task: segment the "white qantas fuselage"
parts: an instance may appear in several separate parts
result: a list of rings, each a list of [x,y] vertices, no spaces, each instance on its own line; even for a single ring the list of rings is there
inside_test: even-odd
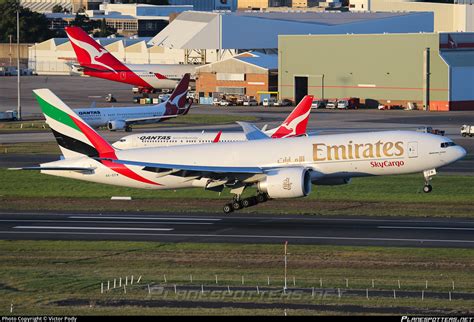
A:
[[[386,131],[328,135],[323,135],[275,140],[262,140],[214,144],[188,145],[163,148],[147,148],[123,150],[116,151],[117,159],[133,161],[183,165],[231,167],[259,167],[263,169],[299,168],[310,169],[313,183],[321,179],[418,173],[426,170],[439,168],[462,158],[467,152],[461,147],[456,145],[448,138],[430,134],[408,131]],[[96,168],[92,174],[69,171],[54,171],[42,170],[43,173],[108,184],[151,189],[174,189],[204,186],[200,175],[195,178],[173,174],[165,175],[146,170],[143,166],[126,165],[134,172],[156,184],[145,183],[119,174],[96,160],[86,157],[74,159],[68,159],[45,164],[41,166],[71,166]],[[266,174],[257,174],[254,178],[246,179],[248,183],[257,183]]]
[[[124,122],[128,120],[159,117],[164,115],[166,110],[164,102],[153,106],[137,107],[126,107],[94,108],[74,109],[75,112],[89,125],[94,128],[105,126],[110,122],[115,121],[122,121]],[[145,123],[148,121],[144,120],[136,123]],[[153,118],[154,123],[158,121]]]
[[[190,79],[194,80],[196,72],[195,65],[185,64],[126,64],[124,65],[133,72],[139,77],[149,84],[154,88],[173,89],[179,81],[183,76],[184,74],[188,73],[191,75]],[[157,73],[158,74],[163,76],[167,78],[161,78],[157,77]]]
[[[219,132],[215,131],[203,131],[199,132],[168,132],[146,133],[135,134],[124,137],[111,145],[114,147],[120,149],[125,149],[149,147],[166,147],[178,145],[187,145],[211,143],[215,142],[216,138],[218,138],[218,142],[222,143],[229,142],[235,142],[246,141],[246,135],[242,132],[222,132],[219,136]]]

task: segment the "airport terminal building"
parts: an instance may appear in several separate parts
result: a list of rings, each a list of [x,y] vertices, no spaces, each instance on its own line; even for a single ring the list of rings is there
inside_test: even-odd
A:
[[[411,33],[407,34],[341,35],[309,35],[279,36],[279,89],[280,97],[298,100],[306,94],[312,94],[319,98],[330,99],[357,97],[368,106],[382,104],[394,106],[400,105],[405,107],[414,103],[417,107],[433,111],[464,110],[474,110],[474,33]]]

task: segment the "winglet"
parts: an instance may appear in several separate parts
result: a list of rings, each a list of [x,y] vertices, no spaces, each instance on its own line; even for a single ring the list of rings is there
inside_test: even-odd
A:
[[[213,143],[218,143],[220,139],[222,132],[222,130],[220,130],[216,136],[213,141]]]
[[[241,126],[248,141],[254,140],[269,139],[270,137],[268,136],[254,125],[250,123],[237,121],[236,123],[240,125]]]

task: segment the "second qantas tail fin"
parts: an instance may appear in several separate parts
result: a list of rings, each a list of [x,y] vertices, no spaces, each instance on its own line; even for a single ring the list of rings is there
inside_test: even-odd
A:
[[[124,64],[116,58],[86,33],[81,27],[65,27],[65,30],[68,36],[78,60],[79,64],[84,67],[94,69],[100,71],[112,71],[110,72],[118,73],[125,68]]]
[[[280,126],[276,130],[271,137],[274,138],[282,138],[303,135],[306,133],[309,117],[311,110],[311,106],[313,99],[313,95],[306,95],[295,108]]]
[[[45,117],[47,123],[50,127],[65,158],[72,158],[82,156],[110,158],[116,158],[114,148],[87,124],[70,108],[52,92],[48,89],[37,89],[33,91]]]
[[[166,110],[165,115],[173,115],[180,114],[180,110],[185,111],[187,115],[187,111],[182,110],[186,108],[187,96],[190,79],[190,74],[186,73],[177,85],[173,92],[166,102]]]

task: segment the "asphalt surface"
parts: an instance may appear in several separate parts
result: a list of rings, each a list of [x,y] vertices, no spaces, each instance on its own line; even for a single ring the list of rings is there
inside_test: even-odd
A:
[[[465,248],[474,248],[474,220],[444,219],[420,219],[344,217],[334,217],[328,218],[304,216],[240,216],[236,214],[219,216],[202,214],[191,216],[172,213],[140,214],[85,214],[63,213],[59,214],[47,213],[15,213],[1,212],[0,217],[0,239],[11,240],[101,240],[153,241],[166,242],[208,242],[231,243],[282,243],[286,241],[299,244],[377,246],[442,247]]]

